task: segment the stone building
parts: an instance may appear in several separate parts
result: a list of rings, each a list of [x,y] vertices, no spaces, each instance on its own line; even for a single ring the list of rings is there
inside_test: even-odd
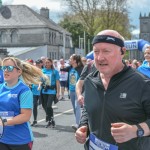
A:
[[[49,9],[47,8],[42,8],[40,9],[40,13],[38,13],[33,10],[25,5],[9,5],[5,6],[1,6],[0,9],[0,49],[7,49],[10,55],[13,55],[17,57],[22,59],[31,58],[34,60],[43,56],[49,57],[53,59],[59,59],[62,57],[66,59],[68,59],[70,55],[70,50],[72,46],[72,42],[71,33],[68,32],[53,21],[49,18]]]
[[[150,42],[150,12],[146,17],[146,15],[145,13],[142,17],[142,15],[140,12],[140,18],[139,16],[140,22],[140,33],[139,38],[147,41]],[[142,52],[139,52],[139,56],[144,59],[143,54]]]
[[[136,39],[139,40],[137,39],[142,39],[146,41],[150,42],[150,12],[148,16],[147,17],[145,13],[142,17],[142,14],[140,13],[139,17],[140,29],[140,33],[138,37],[139,38],[135,37],[132,37],[132,39]],[[129,52],[130,54],[129,53],[130,59],[144,60],[144,57],[143,52],[142,52],[138,50],[134,50]]]
[[[148,16],[146,16],[146,13],[143,17],[140,13],[140,19],[139,17],[140,21],[140,38],[141,38],[149,42],[150,42],[150,12]]]

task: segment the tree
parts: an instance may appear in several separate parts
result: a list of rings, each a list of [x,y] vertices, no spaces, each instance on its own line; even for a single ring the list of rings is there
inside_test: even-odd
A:
[[[102,29],[112,29],[116,30],[121,33],[124,37],[128,37],[129,36],[130,38],[130,28],[131,28],[129,20],[127,6],[128,6],[127,1],[128,0],[105,0],[101,7],[101,12],[100,10],[102,24]]]
[[[59,25],[66,29],[71,33],[72,33],[73,45],[74,47],[78,47],[79,45],[79,37],[82,33],[83,34],[84,29],[82,24],[79,22],[75,22],[71,20],[71,16],[66,15],[63,19],[63,20],[60,21]]]
[[[79,49],[79,36],[83,38],[84,36],[84,31],[86,36],[86,41],[85,46],[86,46],[85,50],[86,48],[86,53],[88,53],[88,50],[91,49],[91,42],[93,38],[93,34],[92,37],[86,30],[83,25],[83,24],[78,21],[78,17],[75,15],[71,15],[65,14],[63,18],[60,22],[59,25],[61,26],[71,33],[72,33],[73,47],[78,47]]]
[[[90,35],[94,35],[95,30],[94,27],[95,17],[97,12],[98,6],[98,4],[100,0],[65,0],[66,2],[67,5],[68,3],[69,8],[72,12],[74,14],[81,20],[78,20],[82,23],[86,30]]]
[[[113,29],[118,31],[125,37],[130,38],[130,30],[131,26],[129,20],[127,8],[128,8],[128,4],[127,1],[129,0],[65,0],[67,3],[70,11],[78,18],[78,22],[82,23],[86,31],[92,36],[94,36],[98,31],[106,29]]]

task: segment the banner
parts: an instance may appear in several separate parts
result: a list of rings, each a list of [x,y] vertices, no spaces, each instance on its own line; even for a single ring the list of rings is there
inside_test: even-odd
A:
[[[149,42],[142,39],[138,39],[140,40],[129,40],[124,42],[126,43],[124,43],[127,50],[138,50],[144,52],[146,47],[149,45],[150,45],[150,43]],[[92,50],[91,52],[86,55],[87,60],[88,59],[92,59],[93,60],[94,59],[93,52]]]

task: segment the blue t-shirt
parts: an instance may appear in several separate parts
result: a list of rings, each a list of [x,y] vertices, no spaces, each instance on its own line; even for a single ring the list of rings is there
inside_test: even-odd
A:
[[[35,95],[41,96],[40,95],[40,91],[42,90],[38,90],[38,85],[32,84],[31,90],[34,96]]]
[[[73,68],[71,68],[71,70],[69,72],[69,90],[73,92],[75,92],[75,90],[76,84],[79,78],[79,75],[77,71]]]
[[[1,85],[4,81],[3,71],[4,70],[0,69],[0,83]]]
[[[42,72],[49,77],[50,83],[49,87],[50,86],[56,86],[56,81],[60,79],[59,72],[57,70],[53,69],[48,69],[44,68],[43,70],[42,68]],[[43,88],[42,93],[45,94],[56,94],[56,90],[54,89],[55,90],[49,89],[46,90],[46,92]]]
[[[140,67],[139,66],[137,70],[145,75],[150,78],[150,67],[148,63],[150,63],[146,61],[146,60],[144,61],[143,61],[142,65]]]
[[[6,86],[6,82],[2,84],[0,84],[0,115],[4,118],[12,118],[20,114],[20,109],[32,109],[33,107],[33,95],[29,87],[26,85],[20,80],[19,80],[17,84],[15,86],[11,87]],[[13,144],[17,145],[22,144],[26,144],[32,141],[33,141],[33,135],[30,126],[29,122],[27,122],[20,124],[16,125],[6,126],[4,128],[4,132],[3,136],[0,140],[0,142],[7,144]]]

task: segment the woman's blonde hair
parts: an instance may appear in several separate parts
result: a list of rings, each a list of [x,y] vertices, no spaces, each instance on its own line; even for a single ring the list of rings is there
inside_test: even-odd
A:
[[[2,67],[3,65],[3,63],[8,60],[12,60],[17,68],[22,71],[22,74],[21,74],[24,81],[27,85],[33,84],[37,84],[38,85],[40,81],[41,83],[41,77],[43,77],[44,73],[43,75],[42,70],[37,67],[30,64],[26,62],[20,60],[20,59],[13,57],[7,57],[5,58],[4,58],[2,62]]]

